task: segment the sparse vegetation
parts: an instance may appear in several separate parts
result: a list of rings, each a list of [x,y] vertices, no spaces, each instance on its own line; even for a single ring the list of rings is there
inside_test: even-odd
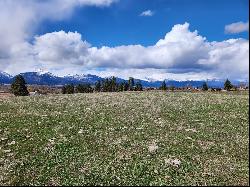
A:
[[[249,95],[236,92],[215,93],[209,92],[190,93],[180,92],[124,92],[114,93],[100,93],[27,97],[13,97],[6,99],[0,99],[0,185],[249,185]]]

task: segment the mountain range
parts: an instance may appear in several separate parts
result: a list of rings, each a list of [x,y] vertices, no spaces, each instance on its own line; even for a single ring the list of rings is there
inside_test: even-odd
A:
[[[69,75],[62,77],[56,76],[50,73],[28,72],[24,72],[26,73],[20,73],[24,78],[27,84],[45,85],[52,86],[60,85],[71,84],[90,83],[91,85],[95,84],[98,80],[104,80],[104,78],[94,75],[89,74],[85,75]],[[187,86],[198,87],[202,87],[202,84],[206,81],[204,80],[191,80],[181,81],[173,80],[165,79],[167,86],[183,87]],[[144,88],[145,87],[160,87],[162,83],[162,81],[146,80],[135,79],[135,82],[140,81]],[[10,75],[9,74],[4,72],[0,72],[0,84],[11,84],[13,80],[14,76]],[[214,80],[207,80],[207,83],[209,87],[219,88],[223,88],[225,80],[212,79]],[[243,82],[233,80],[234,81],[230,81],[235,85],[238,85]],[[121,82],[126,81],[126,80],[116,77],[117,82]],[[244,83],[248,85],[249,85],[249,81],[245,81]]]

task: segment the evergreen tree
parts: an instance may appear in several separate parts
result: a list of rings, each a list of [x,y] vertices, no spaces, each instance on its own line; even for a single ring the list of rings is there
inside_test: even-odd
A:
[[[129,85],[129,90],[132,91],[134,90],[134,78],[133,77],[129,77],[128,83]]]
[[[208,90],[208,86],[206,82],[204,82],[202,86],[202,90],[205,91],[207,91]]]
[[[129,87],[129,86],[128,82],[125,82],[124,84],[123,91],[128,91]]]
[[[118,85],[118,89],[119,93],[120,91],[124,91],[124,84],[126,83],[123,82],[119,84]]]
[[[79,93],[92,93],[93,91],[93,90],[90,84],[89,83],[87,84],[78,84],[76,87],[76,91]]]
[[[66,94],[66,86],[63,86],[62,89],[62,94]]]
[[[102,85],[102,89],[104,92],[108,92],[109,91],[110,83],[109,85],[109,80],[107,77],[105,80],[104,78]]]
[[[95,85],[95,91],[100,92],[101,90],[101,82],[102,81],[98,80]]]
[[[160,88],[162,90],[167,90],[167,88],[165,80],[162,82],[162,84]]]
[[[139,80],[136,84],[135,89],[137,91],[142,91],[143,89],[142,85],[140,81]]]
[[[233,87],[233,86],[229,80],[227,78],[224,84],[224,89],[228,91],[232,89]]]
[[[74,86],[72,83],[71,85],[67,85],[63,86],[62,91],[63,94],[73,94],[74,92]]]
[[[27,89],[25,80],[22,75],[17,75],[14,79],[13,84],[12,82],[11,89],[12,93],[16,96],[28,96],[29,94],[28,90]]]
[[[111,77],[110,82],[110,90],[109,91],[113,92],[117,91],[117,86],[116,79],[113,75],[113,77]]]

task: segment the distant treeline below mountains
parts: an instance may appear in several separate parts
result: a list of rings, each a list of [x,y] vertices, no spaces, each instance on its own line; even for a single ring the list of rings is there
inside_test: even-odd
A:
[[[54,86],[58,85],[75,84],[73,85],[88,83],[92,85],[93,85],[99,80],[103,80],[105,79],[98,76],[89,74],[85,75],[79,75],[69,76],[59,77],[54,75],[50,73],[46,73],[42,74],[37,72],[27,72],[25,73],[21,73],[21,74],[24,78],[27,84],[34,85],[43,85]],[[193,80],[183,81],[169,80],[165,80],[167,86],[173,86],[178,88],[180,87],[184,87],[188,86],[201,88],[203,84],[206,80]],[[163,81],[149,81],[137,79],[134,80],[136,81],[140,81],[143,87],[153,87],[157,88],[161,86],[162,82]],[[13,76],[10,75],[4,72],[0,72],[0,84],[11,84],[13,80]],[[209,87],[219,88],[223,88],[225,80],[219,80],[213,79],[215,80],[207,80],[207,83]],[[247,81],[241,82],[239,81],[231,80],[232,84],[236,86],[238,86],[243,83],[247,84],[248,86],[249,82]],[[126,81],[128,81],[120,78],[116,78],[116,81],[119,83]]]

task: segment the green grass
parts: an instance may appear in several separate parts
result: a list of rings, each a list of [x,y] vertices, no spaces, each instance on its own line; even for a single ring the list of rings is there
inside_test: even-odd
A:
[[[126,93],[103,93],[25,97],[20,97],[5,99],[0,99],[0,185],[249,185],[249,114],[248,94],[183,93],[145,92],[128,92]],[[177,165],[171,164],[172,160],[181,161]]]

